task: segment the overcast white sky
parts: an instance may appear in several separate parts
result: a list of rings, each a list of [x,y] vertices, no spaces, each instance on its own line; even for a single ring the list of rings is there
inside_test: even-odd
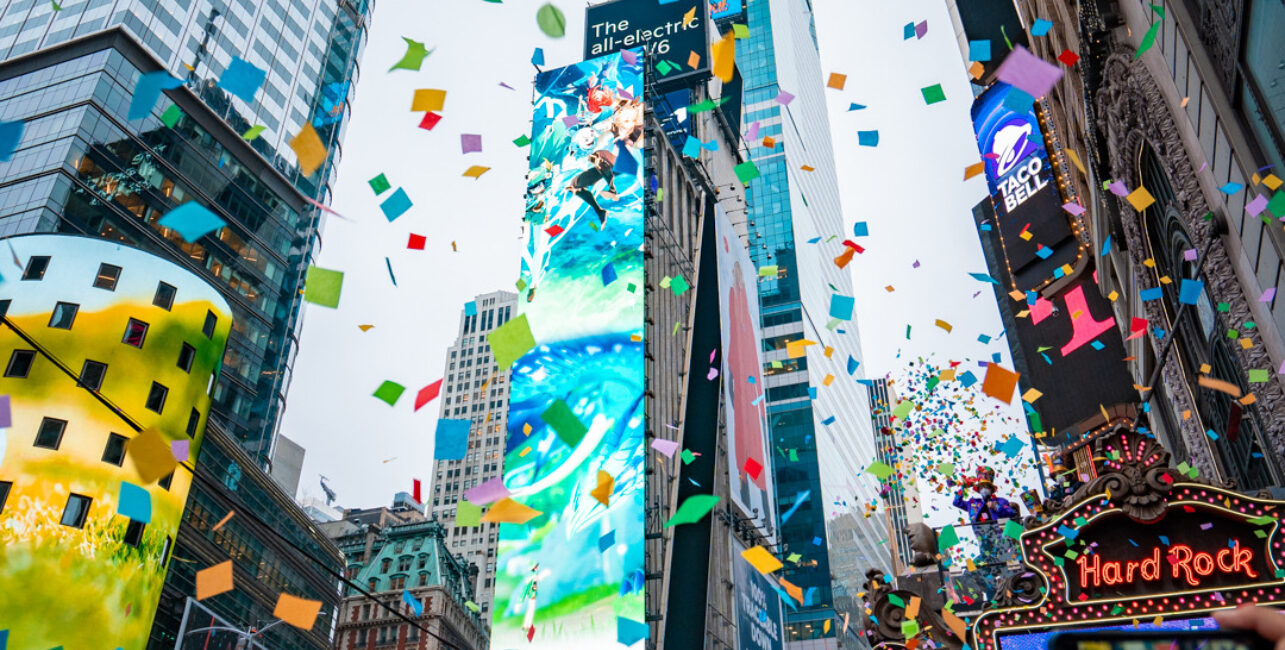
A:
[[[478,293],[512,288],[517,275],[526,153],[510,141],[529,130],[533,47],[543,47],[550,68],[581,59],[583,6],[559,1],[568,21],[566,38],[553,40],[539,32],[534,17],[539,1],[453,2],[448,9],[414,0],[381,0],[375,10],[332,206],[353,222],[327,217],[318,265],[347,273],[338,310],[308,305],[282,432],[308,449],[299,494],[320,496],[317,475],[326,475],[344,507],[366,507],[390,503],[393,494],[420,478],[428,492],[438,402],[412,413],[414,392],[443,375],[445,349],[453,342],[462,305]],[[847,232],[855,221],[868,221],[871,235],[860,242],[868,250],[851,264],[867,373],[899,375],[903,359],[935,353],[937,360],[987,357],[998,350],[1011,368],[1005,343],[978,344],[977,334],[997,335],[1002,329],[990,289],[966,274],[986,271],[969,210],[986,192],[982,178],[961,182],[964,167],[979,160],[968,116],[971,94],[943,0],[815,0],[823,71],[848,74],[844,91],[827,90]],[[408,192],[415,206],[396,222],[386,222],[366,181],[380,173]],[[432,132],[416,128],[421,114],[409,112],[411,93],[419,87],[448,90],[442,121]],[[435,50],[419,72],[386,70],[406,51],[402,36],[424,42]],[[404,384],[408,390],[394,408],[370,396],[384,379]],[[927,107],[919,88],[941,82],[948,101]],[[461,155],[460,133],[482,134],[483,152]],[[927,19],[927,37],[903,41],[903,25]],[[857,147],[857,130],[880,130],[878,148]],[[410,232],[428,236],[425,252],[405,249]],[[493,168],[476,181],[460,175],[474,164]],[[933,325],[938,318],[955,326],[949,334]],[[389,257],[399,286],[390,280],[384,257]],[[848,113],[851,101],[869,108]]]

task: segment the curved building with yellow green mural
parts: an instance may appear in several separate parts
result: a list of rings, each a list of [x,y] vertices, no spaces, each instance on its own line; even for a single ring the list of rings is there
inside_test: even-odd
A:
[[[0,629],[11,650],[66,648],[142,650],[146,644],[192,477],[210,406],[210,390],[219,371],[232,320],[230,307],[213,287],[180,266],[134,248],[99,239],[67,235],[40,234],[11,237],[0,243],[0,368],[0,532]]]

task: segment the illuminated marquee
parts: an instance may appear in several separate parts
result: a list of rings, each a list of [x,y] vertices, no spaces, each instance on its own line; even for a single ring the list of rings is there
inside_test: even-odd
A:
[[[1005,580],[1000,606],[983,612],[971,625],[972,647],[1003,648],[1006,642],[1064,627],[1099,627],[1195,616],[1245,603],[1285,603],[1285,554],[1277,514],[1285,503],[1259,499],[1190,480],[1168,464],[1170,454],[1152,438],[1122,428],[1094,441],[1093,453],[1099,476],[1062,504],[1044,504],[1058,514],[1023,532],[1020,541],[1025,567]]]

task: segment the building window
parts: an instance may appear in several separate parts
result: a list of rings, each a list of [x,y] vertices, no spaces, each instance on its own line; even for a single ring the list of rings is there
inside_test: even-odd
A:
[[[48,327],[53,328],[70,330],[77,314],[79,305],[71,303],[59,302],[55,305]]]
[[[0,481],[0,513],[3,513],[12,484],[10,481]]]
[[[202,330],[204,335],[208,338],[212,338],[217,324],[217,316],[211,311],[207,311],[207,313]]]
[[[109,437],[101,459],[103,462],[122,467],[125,456],[125,451],[127,438],[118,434],[110,433]]]
[[[33,446],[43,448],[57,450],[59,447],[68,421],[45,417],[42,420]]]
[[[173,540],[170,536],[167,535],[164,542],[160,565],[164,566],[166,565],[170,556],[170,551],[172,550]]]
[[[158,481],[158,486],[163,489],[167,491],[170,489],[174,475],[174,470],[169,473]]]
[[[398,571],[403,572],[410,570],[412,558],[408,556],[399,559],[397,569]]]
[[[35,359],[35,351],[18,349],[13,351],[4,375],[6,377],[24,378],[28,376]]]
[[[104,263],[100,266],[93,283],[93,287],[113,291],[116,289],[121,271],[121,267]]]
[[[48,267],[51,258],[48,256],[31,256],[23,273],[22,280],[27,281],[27,280],[36,281],[42,280]]]
[[[377,591],[378,580],[375,578],[371,578],[368,582],[368,591],[372,592]]]
[[[130,317],[125,331],[122,342],[128,345],[138,348],[142,348],[147,332],[149,327],[147,323]]]
[[[107,365],[103,363],[91,360],[86,360],[83,365],[79,380],[77,385],[92,390],[96,391],[100,389],[104,380]]]
[[[384,558],[381,562],[381,566],[380,573],[386,573],[390,571],[391,565],[391,558]]]
[[[83,528],[85,523],[92,500],[90,497],[73,493],[69,495],[68,500],[60,521],[61,525],[77,528]]]
[[[163,412],[164,405],[168,394],[168,388],[156,382],[153,382],[149,391],[145,406],[146,408],[159,414]]]
[[[420,573],[419,576],[419,586],[427,586],[428,575],[425,573]]]
[[[136,520],[131,519],[128,523],[123,542],[132,547],[137,548],[142,540],[143,533],[145,528],[145,524]]]
[[[153,304],[167,311],[171,310],[176,293],[176,288],[164,282],[159,282],[153,300]]]
[[[393,590],[400,590],[404,589],[405,585],[405,577],[396,577],[391,579],[391,583],[390,588]]]
[[[177,366],[185,372],[190,373],[194,362],[195,352],[195,348],[187,343],[183,343],[179,354]]]
[[[196,408],[192,408],[186,428],[186,432],[189,437],[194,437],[199,425],[201,416],[200,412]]]

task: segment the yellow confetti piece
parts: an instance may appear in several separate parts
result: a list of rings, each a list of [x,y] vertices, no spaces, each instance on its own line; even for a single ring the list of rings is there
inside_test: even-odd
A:
[[[1081,173],[1087,175],[1087,172],[1075,149],[1067,149],[1067,152],[1072,162]]]
[[[1153,268],[1157,265],[1153,258],[1148,258],[1143,261],[1144,266],[1149,268]]]
[[[833,381],[835,377],[831,374],[827,373],[822,382],[824,386],[830,386]]]
[[[466,177],[479,178],[485,173],[490,170],[490,167],[475,165],[473,165],[466,170],[462,175]]]
[[[806,356],[806,347],[817,344],[817,342],[805,339],[801,339],[787,343],[787,357],[791,359],[800,358]]]
[[[445,90],[437,89],[419,89],[414,91],[411,108],[411,112],[437,112],[443,109],[445,99],[447,94]]]
[[[1282,180],[1273,174],[1269,174],[1263,179],[1262,183],[1270,189],[1274,191],[1278,189],[1282,184]]]
[[[1028,231],[1023,230],[1020,234],[1020,238],[1024,240],[1029,241],[1033,238],[1033,234]]]
[[[1128,195],[1126,198],[1136,211],[1141,212],[1145,210],[1150,206],[1155,203],[1155,198],[1146,188],[1140,186]]]
[[[941,319],[937,319],[935,323],[937,327],[938,327],[944,330],[948,333],[952,332],[953,326],[949,323]]]
[[[1114,290],[1109,293],[1108,297],[1110,301],[1114,302],[1118,299],[1119,295],[1120,294],[1116,291]]]
[[[1030,403],[1033,403],[1040,398],[1043,394],[1042,392],[1034,388],[1029,388],[1022,396],[1023,401]]]
[[[952,381],[956,379],[956,370],[952,368],[950,369],[946,369],[941,372],[940,377],[941,381]]]

